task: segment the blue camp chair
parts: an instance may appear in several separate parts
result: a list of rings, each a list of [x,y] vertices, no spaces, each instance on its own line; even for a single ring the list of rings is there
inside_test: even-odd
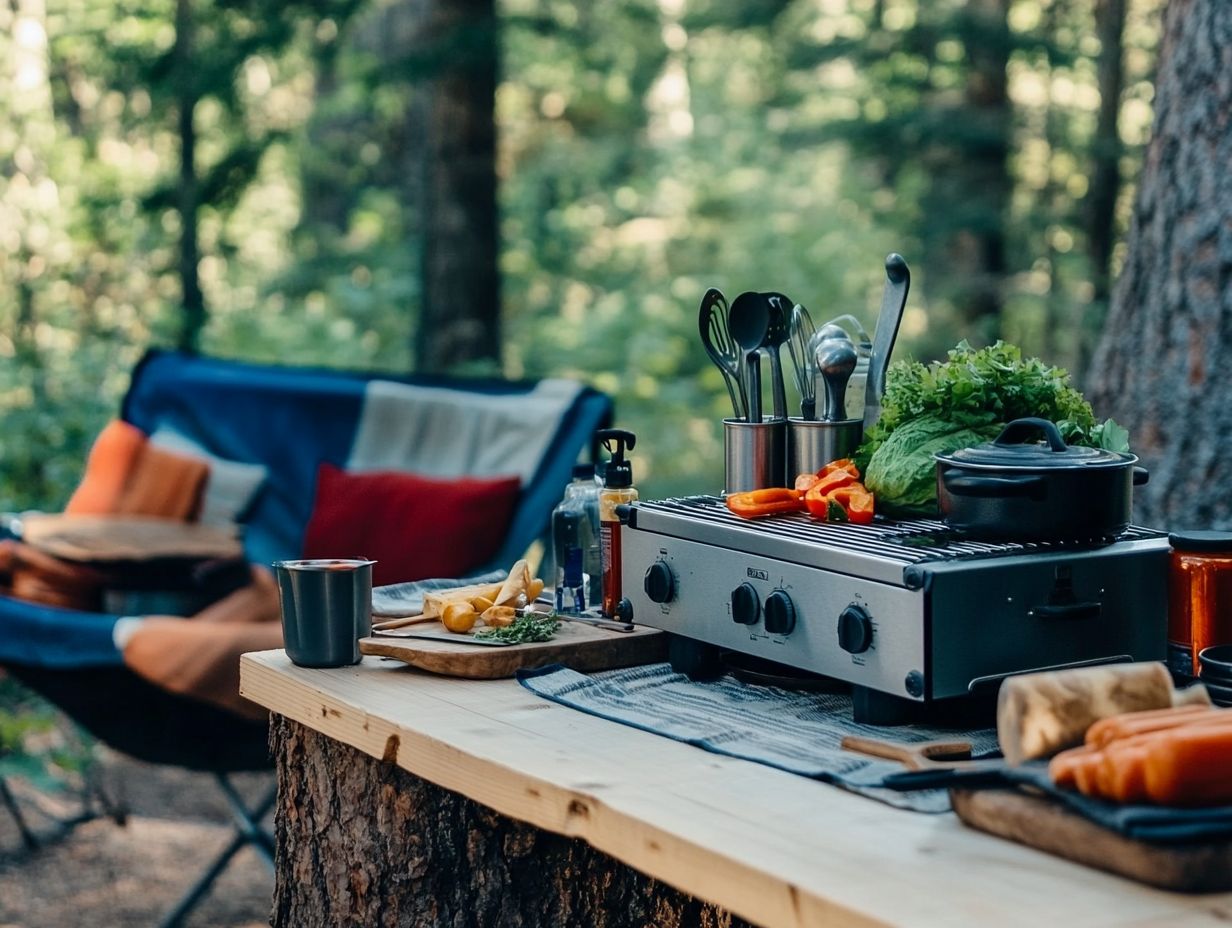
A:
[[[218,458],[265,466],[269,476],[242,522],[246,558],[259,564],[298,556],[312,509],[317,469],[322,461],[346,468],[364,425],[366,398],[377,383],[388,393],[390,383],[473,398],[477,416],[486,405],[531,402],[539,385],[529,382],[359,373],[262,365],[156,350],[148,352],[134,370],[120,416],[149,434],[167,426]],[[273,842],[260,823],[273,802],[272,790],[252,808],[244,803],[227,778],[231,773],[269,768],[265,724],[244,720],[223,710],[164,691],[126,669],[112,636],[119,616],[41,606],[0,595],[0,665],[54,703],[102,742],[139,759],[213,773],[233,809],[236,829],[233,840],[163,922],[178,925],[240,849],[251,844],[272,867]],[[575,385],[536,446],[542,453],[523,484],[506,537],[492,560],[476,570],[511,564],[541,535],[580,455],[595,456],[594,431],[611,424],[612,401],[599,391]]]

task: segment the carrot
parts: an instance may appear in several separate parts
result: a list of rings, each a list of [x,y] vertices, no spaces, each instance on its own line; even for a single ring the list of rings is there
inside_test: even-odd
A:
[[[1075,766],[1073,771],[1074,783],[1078,791],[1088,796],[1099,796],[1098,779],[1099,766],[1103,758],[1102,752],[1094,751],[1090,756],[1082,758]]]
[[[1049,761],[1048,772],[1051,779],[1056,785],[1064,787],[1075,787],[1075,771],[1097,750],[1091,745],[1084,745],[1060,752]]]
[[[1148,743],[1129,745],[1119,751],[1106,753],[1100,768],[1100,778],[1103,798],[1123,803],[1142,802],[1148,798],[1146,783],[1146,765],[1150,747]]]
[[[1167,805],[1201,806],[1232,802],[1232,725],[1196,725],[1182,727],[1155,735],[1145,757],[1145,785],[1148,796],[1154,802]]]
[[[1162,730],[1191,721],[1196,714],[1222,713],[1222,710],[1195,705],[1137,712],[1125,713],[1096,721],[1086,731],[1085,742],[1096,747],[1103,747],[1114,741],[1151,731]]]

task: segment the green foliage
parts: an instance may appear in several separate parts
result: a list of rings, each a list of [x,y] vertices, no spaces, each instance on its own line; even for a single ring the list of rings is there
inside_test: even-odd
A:
[[[0,677],[0,777],[19,776],[42,789],[60,789],[77,777],[91,761],[90,748],[75,738],[65,738],[63,731],[63,722],[53,709],[10,679]]]

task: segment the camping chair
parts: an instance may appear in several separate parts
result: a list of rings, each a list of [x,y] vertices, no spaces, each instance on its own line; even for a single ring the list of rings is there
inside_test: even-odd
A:
[[[264,468],[262,485],[240,519],[247,561],[261,564],[300,556],[313,515],[318,465],[329,464],[349,472],[408,471],[435,477],[491,477],[518,468],[521,482],[504,537],[474,572],[512,564],[544,531],[580,454],[595,455],[594,431],[611,424],[611,399],[588,387],[561,381],[528,382],[373,374],[260,365],[156,350],[148,353],[134,369],[120,417],[149,435],[168,428],[221,466],[228,462]],[[269,769],[266,725],[157,687],[128,668],[117,635],[122,616],[43,606],[0,595],[0,665],[55,704],[103,743],[142,760],[212,773],[234,812],[235,836],[162,923],[180,924],[240,848],[251,845],[272,867],[274,843],[260,823],[274,802],[273,790],[248,807],[227,778],[235,772]]]

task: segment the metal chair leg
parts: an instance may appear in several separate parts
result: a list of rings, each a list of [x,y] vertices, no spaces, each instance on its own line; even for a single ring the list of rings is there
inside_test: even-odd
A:
[[[232,839],[160,923],[160,928],[179,928],[185,918],[197,905],[224,871],[236,853],[248,845],[252,845],[269,868],[273,871],[274,859],[273,837],[261,826],[261,820],[271,809],[276,799],[276,786],[272,786],[252,809],[248,808],[225,774],[216,774],[216,780],[231,808],[235,833]]]

